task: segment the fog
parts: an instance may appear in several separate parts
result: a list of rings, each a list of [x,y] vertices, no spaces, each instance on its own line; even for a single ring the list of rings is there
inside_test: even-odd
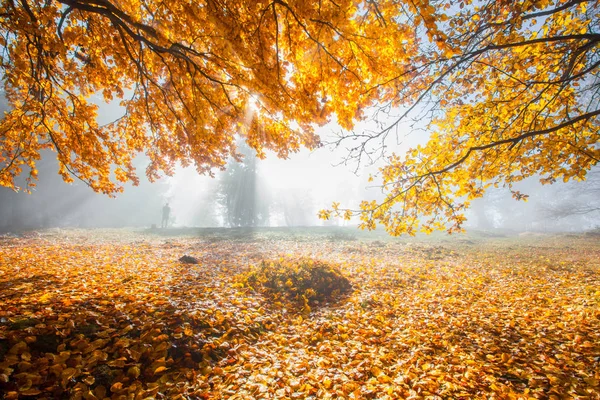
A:
[[[241,164],[232,160],[224,172],[217,171],[214,178],[198,175],[193,167],[177,169],[174,175],[150,184],[143,174],[148,161],[141,154],[134,162],[141,179],[139,186],[127,185],[124,192],[113,198],[94,192],[79,180],[67,185],[59,175],[55,152],[44,152],[38,165],[39,179],[31,194],[0,187],[0,232],[15,232],[33,229],[61,227],[101,228],[108,227],[132,227],[145,228],[160,227],[163,207],[168,202],[170,209],[168,227],[222,227],[356,225],[357,220],[343,221],[339,219],[324,221],[317,219],[318,210],[329,207],[333,201],[341,202],[342,207],[356,209],[361,200],[381,200],[384,196],[375,181],[368,183],[369,174],[374,174],[382,162],[356,164],[343,162],[354,142],[348,141],[337,147],[324,146],[313,151],[304,149],[283,160],[268,152],[265,160],[256,159],[253,151],[240,141],[240,150],[245,156]],[[600,168],[595,168],[586,182],[573,182],[542,186],[535,177],[516,184],[515,189],[529,195],[528,202],[513,200],[507,188],[490,189],[483,199],[476,200],[467,214],[467,229],[485,231],[499,230],[520,232],[525,231],[580,231],[600,227]],[[395,136],[388,138],[386,151],[401,154],[409,148],[427,141],[427,133],[402,125]],[[122,109],[113,104],[103,104],[98,100],[101,110],[99,122],[106,123],[122,115]],[[317,130],[324,143],[334,141],[340,127],[333,123]],[[357,127],[357,131],[375,129],[374,125],[366,122]],[[24,186],[24,179],[17,180]]]
[[[50,152],[44,154],[39,166],[39,183],[30,195],[0,187],[0,231],[7,232],[56,227],[131,227],[148,228],[160,226],[163,205],[168,202],[171,209],[169,227],[296,226],[355,225],[357,221],[322,221],[317,218],[317,210],[331,206],[332,201],[339,201],[343,207],[356,208],[361,200],[382,199],[383,195],[374,183],[367,183],[368,174],[376,172],[375,167],[366,167],[355,173],[354,166],[334,165],[342,160],[347,152],[343,149],[320,148],[312,152],[304,150],[283,161],[270,153],[266,160],[255,159],[247,148],[245,161],[241,163],[231,162],[226,172],[217,172],[215,178],[198,175],[193,168],[178,168],[173,176],[150,183],[143,175],[139,187],[128,185],[123,193],[114,198],[95,193],[82,182],[64,183],[57,173],[55,154]],[[543,186],[534,178],[518,183],[516,189],[530,196],[527,202],[513,200],[507,188],[491,189],[484,198],[474,202],[467,215],[468,221],[465,228],[487,231],[497,230],[520,231],[575,231],[592,229],[600,225],[600,170],[596,169],[590,173],[588,181],[563,183]],[[142,175],[146,164],[144,157],[138,157],[136,164]]]

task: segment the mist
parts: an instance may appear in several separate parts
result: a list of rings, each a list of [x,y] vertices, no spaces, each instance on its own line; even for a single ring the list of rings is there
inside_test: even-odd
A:
[[[168,228],[198,227],[261,227],[336,226],[357,226],[359,221],[336,219],[324,221],[317,218],[318,211],[331,206],[332,202],[339,202],[342,208],[358,209],[361,200],[383,200],[385,196],[377,184],[377,178],[371,183],[367,179],[386,163],[381,154],[402,154],[412,147],[425,144],[428,138],[427,127],[417,120],[401,124],[385,143],[374,143],[366,150],[370,158],[358,160],[351,158],[357,143],[349,137],[336,144],[344,134],[335,121],[316,130],[325,145],[312,151],[302,149],[283,160],[268,150],[266,159],[258,159],[254,151],[239,138],[238,147],[244,159],[240,162],[230,159],[225,171],[214,171],[215,177],[199,175],[193,167],[177,167],[173,176],[166,176],[155,182],[149,182],[144,173],[149,159],[139,154],[134,163],[141,183],[137,186],[126,184],[124,192],[113,198],[95,192],[83,182],[65,183],[59,175],[56,153],[46,150],[38,163],[39,179],[30,194],[0,187],[0,232],[17,232],[36,229],[72,227],[79,228],[160,228],[164,204],[169,204]],[[541,185],[538,177],[532,177],[516,184],[513,189],[528,195],[527,201],[516,201],[508,188],[490,188],[483,198],[475,200],[467,213],[466,229],[480,231],[545,232],[584,231],[600,227],[600,167],[589,172],[587,181],[557,182],[551,185]],[[115,102],[106,103],[97,95],[93,100],[99,107],[98,123],[108,123],[122,116],[125,110]],[[377,131],[382,126],[367,120],[357,125],[356,132]],[[24,177],[17,177],[17,186],[26,187]],[[4,98],[0,96],[0,109],[8,108]],[[388,114],[389,121],[380,120],[379,124],[393,121],[395,116]]]
[[[31,194],[0,188],[0,230],[5,233],[36,229],[69,227],[84,228],[155,228],[160,226],[162,207],[168,203],[171,210],[168,224],[169,228],[198,227],[282,227],[307,226],[356,226],[359,222],[336,219],[325,221],[317,218],[318,210],[329,207],[333,201],[341,202],[342,207],[356,209],[362,200],[382,200],[384,196],[374,181],[368,182],[369,174],[377,173],[377,165],[365,165],[357,170],[355,164],[339,165],[347,154],[346,148],[322,147],[314,151],[303,150],[282,161],[270,152],[264,160],[256,159],[253,151],[241,143],[239,148],[244,156],[242,163],[231,160],[225,171],[216,171],[214,178],[199,175],[193,167],[177,168],[175,174],[152,183],[143,174],[148,161],[142,156],[137,157],[135,165],[140,176],[140,186],[127,185],[122,193],[113,198],[94,192],[81,181],[66,184],[57,173],[58,167],[54,152],[45,152],[38,165],[39,179]],[[597,228],[600,224],[600,167],[589,172],[587,181],[541,185],[538,178],[530,178],[515,185],[513,189],[529,195],[526,202],[513,199],[508,188],[491,188],[482,199],[475,200],[467,214],[465,229],[492,232],[559,232],[582,231]],[[403,151],[420,139],[414,138],[398,145],[398,151]],[[325,129],[320,135],[327,137]]]

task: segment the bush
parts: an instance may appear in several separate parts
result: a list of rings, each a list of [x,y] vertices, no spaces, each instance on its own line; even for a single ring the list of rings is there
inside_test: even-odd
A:
[[[341,272],[338,266],[331,263],[305,258],[300,259],[283,259],[262,261],[261,264],[244,276],[244,285],[260,291],[276,300],[281,300],[302,305],[305,311],[310,311],[310,306],[323,302],[336,300],[342,295],[352,291],[352,286],[350,282]]]

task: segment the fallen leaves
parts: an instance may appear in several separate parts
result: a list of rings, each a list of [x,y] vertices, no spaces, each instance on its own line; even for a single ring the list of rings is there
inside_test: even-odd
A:
[[[253,242],[178,238],[167,243],[141,236],[134,241],[84,240],[80,237],[47,239],[43,237],[14,239],[0,247],[0,389],[7,398],[170,398],[340,398],[508,398],[598,398],[600,391],[600,298],[598,294],[600,249],[597,243],[585,238],[570,239],[568,250],[562,242],[460,244],[438,245],[357,241],[342,243],[307,239],[298,247],[291,237]],[[294,257],[309,257],[326,265],[335,264],[352,283],[354,291],[337,303],[321,303],[308,313],[238,283],[265,259],[278,260],[294,248]],[[200,264],[182,264],[177,261],[179,251],[193,254]],[[298,278],[291,275],[280,283],[282,288],[297,287]]]
[[[309,304],[316,305],[320,303],[337,301],[344,295],[352,292],[352,284],[342,273],[336,264],[305,258],[298,259],[282,257],[276,260],[264,261],[256,268],[252,268],[250,272],[241,276],[239,287],[247,287],[251,289],[260,291],[274,302],[281,300],[288,302],[293,308],[293,303],[298,304],[304,313],[310,313],[311,309]]]

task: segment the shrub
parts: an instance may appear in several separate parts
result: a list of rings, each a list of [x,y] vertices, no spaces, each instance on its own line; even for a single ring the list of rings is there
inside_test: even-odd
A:
[[[352,291],[352,286],[350,282],[341,272],[337,265],[322,261],[307,258],[295,259],[281,259],[275,260],[266,260],[244,276],[244,285],[260,291],[276,300],[280,300],[303,305],[305,311],[310,311],[310,306],[323,302],[336,300],[342,295]]]

